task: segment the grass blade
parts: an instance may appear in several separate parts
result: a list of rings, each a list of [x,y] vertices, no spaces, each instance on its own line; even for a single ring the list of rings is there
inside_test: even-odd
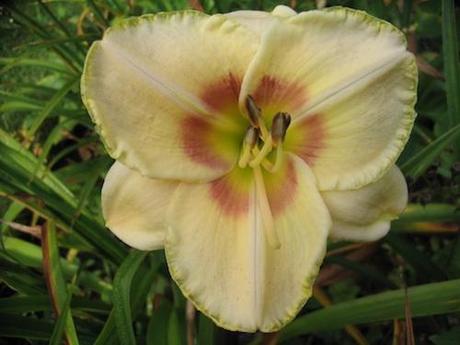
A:
[[[59,317],[64,317],[65,308],[69,309],[70,297],[62,270],[60,261],[60,257],[57,244],[56,229],[54,223],[49,222],[42,227],[43,268],[49,293],[55,313]],[[66,339],[69,345],[77,345],[79,344],[74,323],[71,314],[67,312],[64,320],[60,321],[64,324],[62,326],[65,330]],[[56,328],[53,334],[57,340],[59,338],[59,328]],[[59,325],[59,318],[58,319],[58,327]]]
[[[124,345],[136,345],[136,341],[132,327],[132,321],[130,299],[130,291],[134,275],[144,260],[148,252],[144,252],[135,250],[130,253],[118,270],[114,280],[113,298],[115,322],[117,327],[116,331],[117,331],[120,341]]]
[[[152,282],[156,274],[159,267],[163,264],[164,260],[162,252],[154,252],[150,254],[151,262],[150,267],[144,264],[140,266],[133,279],[132,285],[137,288],[131,291],[131,314],[134,319],[139,313],[140,308],[143,306],[146,296],[151,288]],[[114,308],[110,314],[94,345],[113,345],[119,342],[116,337],[117,333],[116,331],[115,312]]]
[[[319,310],[298,318],[282,330],[280,340],[285,341],[302,334],[307,334],[313,332],[330,330],[343,328],[346,324],[364,324],[400,318],[404,318],[405,292],[403,288],[402,290],[391,291],[356,299]],[[410,300],[413,317],[441,314],[460,311],[460,279],[445,282],[428,284],[409,288],[408,295]]]
[[[460,68],[459,55],[458,38],[456,30],[455,9],[455,5],[454,0],[442,0],[442,39],[444,63],[444,74],[446,78],[447,105],[448,109],[449,128],[456,125],[460,124]]]
[[[62,307],[61,313],[58,317],[51,336],[49,343],[49,345],[58,345],[62,344],[62,342],[68,323],[69,317],[72,317],[69,313],[71,297],[71,294],[68,294],[64,303]],[[68,341],[69,344],[72,344],[72,342]]]
[[[168,345],[167,338],[168,340],[168,321],[170,317],[172,311],[172,307],[169,301],[162,299],[157,307],[154,311],[149,321],[147,332],[147,345]],[[198,343],[201,344],[205,343]]]
[[[414,178],[420,177],[426,170],[435,160],[446,147],[457,140],[460,136],[460,124],[459,124],[448,131],[426,146],[415,155],[400,166],[405,175],[409,175]]]
[[[0,313],[19,314],[36,311],[52,311],[51,301],[48,295],[23,296],[17,295],[13,297],[0,298]],[[73,297],[70,304],[72,309],[80,310],[95,313],[106,314],[110,311],[109,306],[105,303],[97,300],[84,298],[76,296],[78,297]]]
[[[93,0],[86,0],[87,5],[89,6],[94,14],[94,15],[98,20],[105,28],[109,26],[109,24],[98,7]]]
[[[74,76],[76,74],[69,71],[66,66],[59,63],[29,58],[14,58],[0,57],[0,65],[6,65],[0,70],[0,74],[4,73],[10,69],[15,67],[19,67],[24,66],[35,68],[36,67],[41,69],[41,68],[65,74]]]
[[[212,321],[207,317],[203,314],[201,313],[199,314],[198,333],[197,340],[198,344],[203,345],[213,345],[216,331],[216,327],[213,321]]]
[[[84,209],[78,216],[77,211],[78,200],[69,190],[52,172],[46,171],[46,167],[40,167],[40,175],[34,177],[37,171],[37,158],[30,152],[24,149],[21,144],[0,129],[0,189],[8,197],[15,201],[19,202],[20,198],[14,196],[19,193],[25,193],[31,197],[35,197],[47,206],[41,210],[47,211],[51,210],[57,219],[64,224],[73,224],[73,229],[94,247],[99,248],[102,254],[117,263],[121,262],[126,255],[126,248],[104,228],[99,219],[92,216]],[[30,203],[28,199],[21,204]]]
[[[79,78],[74,78],[65,84],[46,104],[41,110],[39,114],[35,117],[33,122],[27,130],[26,136],[31,139],[34,135],[43,122],[62,102],[66,96],[69,91],[76,86],[79,81]]]
[[[30,317],[26,317],[17,315],[5,314],[0,314],[0,333],[2,337],[20,338],[24,339],[48,340],[52,332],[53,328],[53,323],[49,321],[40,320]]]

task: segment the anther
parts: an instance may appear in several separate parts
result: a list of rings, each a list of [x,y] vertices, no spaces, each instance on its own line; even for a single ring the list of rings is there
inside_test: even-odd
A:
[[[242,168],[246,167],[248,163],[251,158],[251,150],[256,146],[259,136],[259,131],[257,128],[253,127],[249,127],[247,130],[243,141],[242,150],[239,158],[238,165]]]
[[[249,120],[253,127],[258,128],[260,132],[262,139],[265,140],[269,135],[269,133],[262,118],[262,112],[255,102],[255,101],[251,95],[248,95],[246,99],[246,106],[248,113]]]
[[[283,142],[286,134],[286,132],[289,126],[291,121],[291,116],[287,113],[280,112],[275,115],[272,122],[271,133],[272,140],[275,147],[279,144]]]
[[[257,106],[252,96],[248,95],[246,99],[246,107],[247,109],[250,122],[254,127],[259,128],[260,124],[261,113],[261,109]]]
[[[244,141],[251,149],[257,144],[257,141],[259,137],[259,131],[257,128],[253,127],[249,127],[246,132],[245,136]]]

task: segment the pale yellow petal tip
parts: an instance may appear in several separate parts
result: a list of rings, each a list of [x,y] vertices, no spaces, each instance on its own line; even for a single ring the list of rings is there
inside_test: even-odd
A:
[[[279,331],[295,319],[296,317],[308,301],[312,295],[313,287],[315,281],[319,273],[320,268],[323,262],[326,251],[326,244],[322,251],[323,253],[320,259],[317,260],[310,275],[305,279],[303,287],[304,294],[298,301],[298,302],[288,309],[286,310],[286,314],[285,318],[279,320],[271,325],[269,325],[266,327],[262,327],[258,330],[262,332],[269,333]]]
[[[297,14],[298,13],[291,8],[287,6],[283,5],[277,5],[272,12],[273,15],[280,17],[289,17],[293,16]]]
[[[228,330],[249,333],[253,333],[259,331],[266,333],[274,332],[278,331],[294,320],[298,314],[305,305],[312,295],[313,285],[317,277],[325,255],[326,253],[326,246],[323,247],[321,258],[317,260],[310,275],[305,280],[303,287],[304,294],[301,297],[294,305],[286,309],[285,317],[267,326],[260,326],[254,327],[246,325],[233,323],[216,314],[211,313],[206,307],[199,303],[193,294],[189,292],[184,281],[179,273],[180,269],[177,269],[173,264],[173,251],[168,249],[167,239],[165,245],[165,252],[167,265],[172,278],[179,288],[184,296],[191,301],[197,310],[204,314],[214,322],[218,326]]]

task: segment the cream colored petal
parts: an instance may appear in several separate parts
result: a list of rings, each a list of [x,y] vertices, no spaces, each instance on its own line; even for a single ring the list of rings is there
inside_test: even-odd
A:
[[[385,235],[390,230],[390,222],[401,214],[407,205],[408,197],[407,184],[400,170],[395,165],[381,179],[357,190],[341,191],[330,191],[321,193],[333,220],[333,226],[330,235],[333,239],[338,239],[360,241],[372,241],[377,240]]]
[[[330,223],[329,214],[316,188],[313,175],[305,164],[298,158],[290,156],[277,174],[258,173],[254,176],[264,178],[256,182],[251,169],[238,169],[227,176],[207,184],[181,184],[173,197],[168,214],[169,231],[167,235],[165,247],[168,265],[172,276],[182,291],[198,308],[223,328],[248,332],[259,330],[267,332],[279,329],[294,318],[311,294],[311,288],[323,257]],[[267,228],[273,224],[279,247],[274,246]],[[260,181],[266,192],[266,196],[260,195]]]
[[[246,122],[238,110],[238,95],[242,78],[258,46],[258,37],[240,25],[220,15],[211,16],[191,11],[142,16],[126,20],[106,32],[102,40],[94,43],[88,54],[82,79],[82,93],[83,99],[112,157],[150,177],[198,181],[209,180],[221,176],[231,169],[237,158],[241,138],[244,134]]]
[[[274,16],[285,17],[296,15],[295,11],[288,7],[283,5],[278,5],[272,12],[244,10],[236,11],[224,14],[229,18],[238,22],[242,25],[254,32],[260,36],[270,27],[270,24]]]
[[[143,177],[137,172],[126,167],[116,161],[107,173],[102,190],[102,208],[107,227],[119,238],[128,245],[141,250],[151,250],[163,248],[164,240],[167,227],[165,223],[165,213],[173,193],[177,187],[177,183]]]
[[[246,95],[251,94],[263,112],[268,124],[277,112],[282,111],[290,113],[293,119],[286,136],[286,149],[297,154],[309,164],[317,178],[321,190],[339,189],[343,190],[359,188],[381,177],[396,160],[408,138],[415,117],[414,106],[416,97],[417,71],[413,55],[407,51],[404,35],[390,24],[359,11],[341,8],[329,10],[305,12],[288,18],[273,20],[270,29],[262,36],[261,47],[250,66],[243,82],[240,104],[244,102]]]

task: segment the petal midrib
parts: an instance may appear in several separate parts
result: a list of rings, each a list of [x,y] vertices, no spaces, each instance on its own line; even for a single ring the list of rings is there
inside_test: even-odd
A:
[[[138,73],[153,86],[155,90],[156,90],[165,96],[186,112],[190,112],[191,108],[203,115],[209,115],[213,113],[206,104],[189,92],[188,92],[175,83],[168,81],[163,77],[157,74],[152,73],[149,69],[140,62],[136,61],[126,54],[118,46],[108,40],[106,41],[101,41],[101,45],[112,52],[117,58],[125,63]]]
[[[408,56],[403,52],[398,51],[398,52],[390,55],[385,59],[376,64],[373,65],[357,76],[352,76],[325,94],[307,105],[303,110],[299,111],[299,115],[294,117],[292,121],[293,124],[297,122],[301,121],[313,113],[317,112],[319,108],[327,102],[330,103],[340,100],[342,97],[346,97],[347,93],[346,91],[351,89],[356,86],[362,87],[371,82],[377,77],[383,74],[403,61]]]

